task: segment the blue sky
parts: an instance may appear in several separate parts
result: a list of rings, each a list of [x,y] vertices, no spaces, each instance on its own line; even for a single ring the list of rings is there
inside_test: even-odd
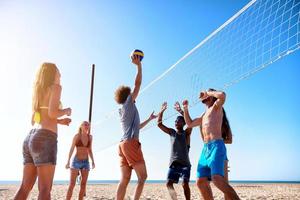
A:
[[[31,102],[32,86],[36,70],[43,61],[55,62],[61,70],[63,90],[62,99],[63,105],[73,107],[73,124],[69,127],[60,127],[59,132],[59,144],[58,161],[55,179],[68,179],[69,173],[64,167],[72,138],[76,131],[80,121],[87,119],[88,113],[90,74],[90,64],[96,63],[95,95],[93,121],[102,120],[106,114],[118,108],[113,99],[113,91],[121,84],[132,85],[136,69],[130,64],[129,53],[136,48],[142,49],[145,53],[143,72],[143,87],[155,78],[248,3],[250,1],[218,0],[213,1],[131,1],[77,1],[49,1],[45,2],[35,1],[0,1],[0,70],[1,74],[0,87],[2,94],[0,101],[0,119],[4,125],[0,134],[4,141],[0,147],[0,156],[10,164],[0,166],[0,176],[2,180],[17,180],[21,178],[22,168],[22,159],[21,148],[23,139],[30,130]],[[231,170],[230,178],[234,180],[300,180],[299,137],[299,106],[297,102],[299,98],[299,61],[300,55],[299,51],[282,59],[251,77],[228,88],[225,108],[234,133],[234,143],[228,147]],[[119,179],[120,172],[116,146],[100,150],[118,141],[121,136],[118,118],[113,117],[94,128],[96,169],[91,172],[90,179]],[[166,179],[170,149],[169,138],[156,128],[151,128],[140,135],[148,170],[149,179]],[[197,161],[203,144],[200,139],[199,130],[195,129],[193,133],[190,157],[192,161],[192,178],[195,178]],[[160,101],[152,109],[147,103],[155,100],[155,96],[151,96],[147,101],[137,103],[142,120],[153,110],[159,110]],[[193,118],[202,113],[204,107],[200,104],[190,110]],[[169,85],[161,85],[161,94],[154,94],[158,96],[164,95],[164,91],[174,89]],[[10,171],[11,165],[15,166],[16,171]],[[173,127],[173,121],[169,120],[167,124]]]

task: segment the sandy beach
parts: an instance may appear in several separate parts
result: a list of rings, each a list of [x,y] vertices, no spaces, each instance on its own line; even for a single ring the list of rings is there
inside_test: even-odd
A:
[[[300,184],[233,184],[233,186],[238,193],[241,199],[250,199],[248,200],[257,199],[268,199],[277,200],[282,199],[295,200],[300,199]],[[95,185],[87,185],[87,196],[85,199],[89,200],[106,199],[114,199],[114,195],[116,190],[117,184],[99,184]],[[146,184],[143,194],[141,199],[153,199],[157,200],[170,199],[168,195],[166,187],[162,184]],[[12,199],[18,187],[17,185],[0,185],[0,200],[8,200]],[[65,199],[65,195],[67,190],[68,185],[54,185],[52,191],[52,199],[59,200]],[[202,199],[195,185],[191,184],[192,199]],[[131,194],[132,196],[135,184],[130,184],[127,191],[126,199],[132,199]],[[176,185],[176,190],[178,195],[178,199],[184,199],[183,191],[180,185]],[[220,191],[213,187],[214,196],[216,200],[219,199],[224,199]],[[31,194],[29,199],[33,200],[37,199],[37,186],[35,186]],[[77,199],[77,195],[79,191],[79,187],[77,184],[73,194],[73,199]]]

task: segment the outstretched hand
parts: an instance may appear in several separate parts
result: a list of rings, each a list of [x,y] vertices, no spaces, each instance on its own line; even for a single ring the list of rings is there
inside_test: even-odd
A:
[[[188,108],[188,104],[189,104],[188,100],[184,100],[182,103],[184,109],[187,109]]]
[[[174,105],[174,109],[179,112],[181,113],[182,111],[180,104],[177,100]]]
[[[164,102],[161,107],[161,112],[164,112],[167,108],[167,102]]]
[[[154,110],[149,117],[150,120],[152,120],[158,117],[157,116],[157,115],[154,114]]]
[[[136,55],[132,55],[134,56],[131,56],[132,63],[138,66],[141,65],[140,56]]]

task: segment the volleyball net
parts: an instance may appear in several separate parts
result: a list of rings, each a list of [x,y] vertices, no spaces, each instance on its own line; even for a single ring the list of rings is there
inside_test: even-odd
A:
[[[300,48],[300,0],[253,0],[207,37],[170,67],[141,90],[138,102],[143,102],[144,107],[139,107],[139,111],[145,109],[149,112],[154,109],[158,110],[162,102],[167,101],[171,107],[176,100],[180,102],[184,99],[189,99],[191,107],[195,105],[199,102],[198,97],[200,91],[209,88],[213,88],[223,90],[254,74],[275,62],[294,52]],[[97,151],[101,151],[112,146],[118,142],[121,135],[119,120],[117,111],[113,111],[93,124],[93,129],[97,130],[100,126],[103,131],[113,132],[116,136],[108,141],[98,140],[103,144],[94,149]],[[171,119],[176,114],[172,108],[165,115],[165,120]],[[115,126],[105,128],[105,124],[115,124]],[[149,130],[152,126],[144,130]]]

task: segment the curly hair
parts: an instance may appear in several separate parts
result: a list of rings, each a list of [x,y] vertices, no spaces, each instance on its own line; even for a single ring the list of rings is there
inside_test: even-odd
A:
[[[117,89],[115,92],[115,101],[119,104],[124,104],[131,92],[131,88],[127,86],[121,85],[123,86],[121,86],[118,88]]]

